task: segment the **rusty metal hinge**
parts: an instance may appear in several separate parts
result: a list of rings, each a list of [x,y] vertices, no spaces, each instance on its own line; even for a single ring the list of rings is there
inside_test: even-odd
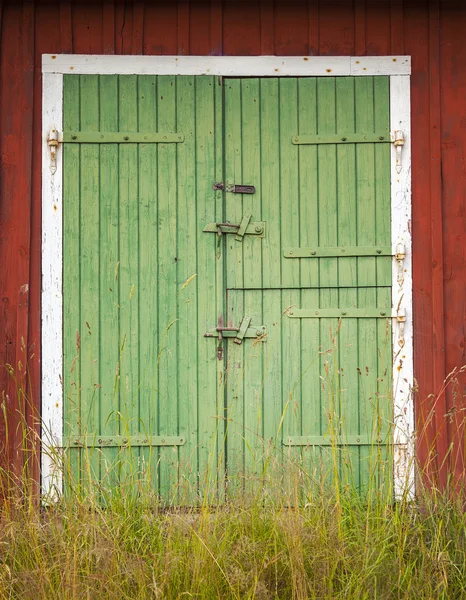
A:
[[[221,182],[217,182],[212,185],[214,191],[224,191],[233,193],[244,194],[255,194],[255,186],[251,185],[237,184],[233,184],[227,183],[225,184]]]

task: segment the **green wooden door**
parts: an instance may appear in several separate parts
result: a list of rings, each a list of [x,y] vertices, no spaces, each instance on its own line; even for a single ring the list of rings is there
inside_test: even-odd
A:
[[[66,479],[71,490],[145,490],[171,504],[222,500],[225,480],[231,493],[255,489],[266,480],[281,483],[284,490],[324,485],[336,476],[360,489],[374,480],[390,481],[391,459],[388,445],[392,415],[390,321],[382,315],[391,311],[389,107],[388,77],[224,79],[181,76],[64,76],[64,433],[69,447]],[[234,193],[227,184],[253,184],[255,193]]]
[[[225,179],[257,186],[255,195],[226,194],[226,219],[238,223],[246,212],[253,221],[265,221],[265,239],[247,235],[241,243],[228,236],[226,262],[227,313],[229,325],[238,325],[245,314],[251,318],[251,326],[266,326],[266,340],[227,345],[227,474],[231,490],[257,489],[257,484],[269,480],[288,492],[298,489],[303,492],[338,482],[359,490],[391,481],[392,461],[389,449],[393,408],[391,376],[391,294],[389,84],[388,77],[231,79],[225,82]]]
[[[222,178],[221,89],[213,77],[123,76],[64,76],[64,339],[65,439],[69,442],[67,482],[73,488],[112,490],[116,487],[151,490],[169,503],[197,502],[199,488],[216,496],[217,463],[224,437],[217,432],[224,423],[214,417],[223,411],[223,395],[218,383],[219,363],[202,334],[216,321],[217,303],[222,301],[222,266],[217,237],[203,234],[203,223],[222,220],[212,182]]]

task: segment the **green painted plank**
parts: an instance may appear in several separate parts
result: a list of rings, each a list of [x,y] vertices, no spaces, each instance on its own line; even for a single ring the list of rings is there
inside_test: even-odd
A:
[[[203,335],[207,328],[216,324],[219,316],[217,312],[218,295],[222,296],[222,290],[217,291],[216,286],[218,278],[216,271],[219,267],[218,250],[218,237],[204,234],[201,229],[206,222],[215,221],[217,217],[216,193],[211,187],[219,172],[216,163],[216,136],[218,132],[216,99],[218,87],[217,79],[212,77],[196,78],[196,162],[197,234],[198,286],[198,316],[197,341],[199,350],[198,417],[198,442],[199,492],[201,500],[215,501],[215,491],[218,441],[216,433],[217,421],[224,416],[218,413],[217,395],[220,391],[218,385],[217,357],[215,340],[204,339]]]
[[[340,413],[337,374],[339,357],[336,334],[338,327],[338,319],[320,319],[320,343],[323,353],[320,358],[320,375],[323,379],[320,391],[321,405],[321,435],[337,433]],[[318,145],[318,190],[319,206],[318,210],[319,228],[318,246],[339,246],[338,234],[337,149],[335,145]],[[317,129],[319,135],[335,134],[337,129],[336,114],[336,78],[317,79]],[[330,258],[320,261],[319,271],[321,288],[319,302],[321,308],[332,308],[338,306],[338,289],[332,289],[338,282],[338,259]],[[321,451],[322,476],[330,477],[335,470],[334,457]]]
[[[283,478],[283,455],[276,449],[281,439],[281,420],[283,409],[281,352],[282,334],[281,330],[282,310],[281,290],[265,289],[271,286],[280,286],[281,268],[280,221],[281,216],[280,197],[280,173],[277,167],[280,163],[279,110],[279,80],[275,78],[260,79],[260,138],[261,144],[260,161],[261,205],[262,217],[267,224],[267,236],[261,241],[262,251],[263,322],[267,327],[267,341],[263,348],[264,355],[263,396],[263,431],[265,451],[264,470],[264,477],[268,483],[280,485]]]
[[[107,127],[101,127],[98,132],[88,131],[63,131],[63,143],[84,143],[103,144],[116,143],[120,144],[131,143],[182,143],[184,140],[184,135],[179,133],[155,133],[147,131],[140,132],[128,131],[109,131]],[[123,77],[122,81],[127,80]]]
[[[298,83],[296,78],[281,78],[279,82],[280,121],[279,126],[280,150],[280,199],[281,245],[289,246],[299,239],[299,215],[300,201],[298,147],[290,144],[289,133],[298,130]],[[282,318],[282,377],[283,419],[282,436],[289,436],[301,433],[302,388],[301,383],[301,347],[300,322]],[[299,473],[300,449],[287,449],[285,462],[286,478],[284,482],[285,493],[292,498]],[[299,280],[299,263],[281,258],[282,284],[286,285],[297,284]],[[282,313],[288,306],[300,304],[300,292],[291,290],[282,292]],[[279,253],[282,258],[283,247]]]
[[[177,339],[179,330],[178,319],[178,298],[179,286],[177,280],[177,234],[178,200],[176,153],[176,146],[171,144],[159,144],[158,149],[158,225],[159,229],[158,244],[158,280],[160,284],[158,290],[159,332],[160,337],[159,383],[159,435],[171,435],[177,433],[179,412],[178,399],[178,350]],[[158,128],[165,131],[176,130],[176,78],[171,76],[158,76],[157,97]],[[173,487],[178,479],[178,453],[172,449],[160,449],[160,494],[171,502],[177,502],[176,492]]]
[[[179,292],[178,325],[178,392],[179,414],[179,433],[188,440],[188,444],[179,450],[180,470],[181,475],[178,488],[179,504],[196,505],[198,495],[198,466],[197,455],[198,433],[198,343],[204,343],[196,325],[198,308],[197,300],[199,277],[194,277],[198,272],[196,254],[193,250],[196,246],[196,233],[199,225],[196,214],[196,205],[193,201],[196,195],[195,131],[196,127],[195,100],[195,77],[177,77],[176,86],[177,129],[185,131],[185,143],[177,148],[177,179],[178,201],[177,236],[177,259],[176,264],[178,285],[182,286],[194,276],[190,283]]]
[[[306,320],[301,322],[301,384],[302,388],[301,435],[319,435],[321,431],[321,421],[320,392],[321,388],[320,369],[320,324],[318,320]],[[315,215],[319,215],[318,200],[318,177],[317,146],[303,146],[299,146],[299,180],[300,190],[299,241],[302,246],[314,244],[319,240],[319,222]],[[314,135],[317,131],[317,78],[303,78],[298,81],[299,115],[299,133],[307,132]],[[300,261],[300,281],[301,287],[300,304],[304,306],[319,306],[319,261]],[[320,452],[318,448],[305,452],[301,452],[304,470],[312,480],[320,461]]]
[[[119,433],[119,422],[117,414],[119,407],[119,381],[118,377],[119,367],[119,283],[116,275],[119,261],[119,208],[118,181],[119,163],[118,148],[114,145],[100,148],[99,165],[100,172],[99,187],[100,204],[99,213],[99,240],[93,243],[98,245],[100,286],[98,302],[100,306],[100,346],[99,353],[100,377],[100,426],[97,435],[115,435]],[[99,77],[99,100],[100,110],[99,129],[118,129],[118,76],[112,75]],[[118,455],[117,449],[107,449],[102,462],[101,482],[105,488],[111,488],[115,483],[115,466]]]
[[[80,315],[80,168],[80,147],[64,147],[63,187],[63,272],[67,275],[63,278],[64,350],[63,365],[64,387],[64,436],[81,434],[81,380],[80,333],[81,326]],[[80,127],[80,103],[79,76],[64,76],[63,87],[63,105],[64,109],[63,120],[65,126]],[[74,452],[69,458],[65,468],[66,483],[78,484],[80,480],[80,453]]]
[[[100,190],[99,179],[99,147],[85,144],[80,146],[81,153],[80,196],[80,291],[81,313],[80,317],[81,351],[81,391],[82,409],[81,416],[83,434],[99,431],[101,418],[100,409],[100,399],[101,395],[99,354],[100,336],[100,309],[98,301],[100,289],[99,272],[99,252],[94,250],[94,243],[99,237],[99,194]],[[80,125],[87,130],[99,131],[99,121],[98,77],[82,75],[80,79]],[[84,481],[91,487],[100,477],[100,460],[97,454],[90,453],[84,457],[87,464],[83,465]]]
[[[292,137],[292,143],[298,145],[340,144],[371,143],[391,143],[390,133],[388,129],[373,133],[367,134],[355,133],[350,129],[345,130],[344,128],[339,128],[341,132],[334,134],[328,133],[324,135],[298,135]],[[340,79],[339,77],[336,81]],[[342,78],[343,80],[347,78]]]
[[[157,147],[153,144],[141,144],[139,148],[138,163],[139,213],[138,235],[139,239],[139,290],[140,294],[139,345],[140,380],[139,385],[139,409],[138,413],[139,431],[147,436],[157,435],[159,430],[158,421],[158,361],[161,337],[158,327],[158,238],[159,234],[158,223],[158,191],[157,176],[158,172]],[[139,76],[138,81],[138,127],[145,131],[157,131],[157,78],[153,76]],[[160,455],[158,449],[151,447],[140,451],[141,463],[147,485],[153,491],[159,491],[158,468]]]
[[[341,436],[337,436],[333,439],[329,436],[298,436],[286,438],[282,441],[284,446],[341,446],[343,451],[345,446],[377,446],[382,444],[386,444],[386,440],[381,437],[368,438],[367,436],[353,435]]]
[[[358,359],[357,355],[358,341],[358,325],[356,320],[344,318],[338,338],[339,352],[339,360],[340,418],[344,435],[349,436],[359,432]],[[337,146],[337,157],[338,180],[337,184],[338,204],[338,235],[339,243],[345,246],[354,246],[357,242],[356,150],[356,147]],[[355,111],[354,78],[337,78],[336,83],[336,110],[337,130],[342,131],[355,130]],[[358,305],[356,283],[357,285],[357,259],[353,257],[338,260],[339,302],[339,307],[354,307]],[[342,483],[357,489],[359,485],[359,449],[354,449],[340,464]]]

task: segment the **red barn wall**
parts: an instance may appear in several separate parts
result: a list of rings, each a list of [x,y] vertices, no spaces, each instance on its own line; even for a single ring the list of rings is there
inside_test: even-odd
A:
[[[23,450],[21,414],[36,433],[40,403],[41,115],[41,57],[42,53],[249,55],[370,55],[407,54],[412,56],[412,143],[415,370],[416,383],[416,415],[419,433],[418,456],[440,474],[440,483],[445,483],[448,473],[462,474],[464,443],[462,420],[466,405],[464,372],[445,389],[444,381],[453,370],[465,364],[466,252],[465,169],[466,137],[466,10],[461,2],[434,0],[302,0],[232,0],[216,1],[176,0],[161,2],[98,1],[0,1],[0,302],[0,389],[2,393],[0,417],[0,465],[18,474],[30,455]],[[428,446],[435,448],[434,454],[428,456]],[[39,468],[34,463],[33,474],[37,477]]]

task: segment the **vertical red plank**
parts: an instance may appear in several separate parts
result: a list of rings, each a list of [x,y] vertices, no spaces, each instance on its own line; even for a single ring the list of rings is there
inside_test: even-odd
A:
[[[454,475],[456,485],[465,486],[464,458],[465,447],[466,369],[461,373],[461,367],[466,364],[465,338],[466,334],[466,199],[466,164],[465,157],[466,135],[466,106],[464,100],[466,85],[466,48],[464,42],[465,9],[458,2],[440,2],[440,73],[442,141],[441,168],[443,196],[442,211],[443,221],[444,299],[445,347],[445,369],[450,381],[447,393],[447,408],[449,435],[448,441],[453,449],[449,472]]]
[[[443,296],[443,230],[441,171],[440,93],[439,66],[439,0],[429,0],[429,133],[430,155],[431,242],[432,254],[432,316],[433,338],[433,380],[434,392],[437,396],[435,415],[437,453],[439,458],[439,481],[443,488],[446,484],[448,472],[448,464],[445,460],[447,455],[448,443],[446,420],[447,406],[445,393],[440,393],[445,379],[444,305]]]
[[[354,26],[354,12],[353,3],[342,0],[327,0],[319,3],[319,22],[320,26],[319,37],[319,54],[324,55],[355,55]]]
[[[319,4],[318,0],[308,0],[308,44],[309,48],[307,53],[312,56],[314,55],[318,55],[319,51]]]
[[[308,36],[308,8],[306,3],[295,0],[286,1],[282,0],[275,3],[275,22],[274,26],[275,36],[275,48],[277,55],[290,56],[296,55],[301,56],[307,56],[309,51]]]
[[[209,53],[213,55],[223,55],[223,8],[221,0],[211,0],[210,13],[210,36],[211,48]]]
[[[0,82],[2,94],[0,122],[1,137],[0,142],[1,167],[0,180],[0,197],[6,200],[0,204],[0,221],[2,228],[0,239],[0,253],[3,267],[0,271],[0,288],[2,292],[2,309],[0,319],[0,327],[5,337],[5,343],[0,351],[2,394],[4,392],[8,422],[4,423],[2,414],[0,435],[6,445],[4,457],[10,464],[11,473],[18,477],[22,474],[23,460],[22,430],[25,414],[23,402],[26,392],[22,375],[27,355],[28,333],[27,320],[19,316],[18,295],[21,288],[29,285],[32,148],[33,99],[34,3],[27,2],[21,5],[7,5],[4,10],[5,21],[2,33],[1,74]]]
[[[104,54],[115,54],[115,4],[113,0],[111,1],[106,0],[103,4],[102,11],[102,41]]]
[[[391,14],[391,9],[390,0],[379,0],[375,3],[369,1],[366,6],[366,39],[367,37],[366,52],[369,55],[389,55],[391,51],[391,30],[390,26]]]
[[[73,53],[72,32],[72,11],[71,4],[70,0],[65,0],[60,3],[59,9],[60,13],[60,26],[61,42],[60,53]]]
[[[190,4],[189,0],[178,0],[177,25],[177,54],[182,55],[189,54],[190,46],[190,29],[189,25],[190,21]]]
[[[355,56],[362,56],[366,54],[366,4],[365,0],[354,0],[354,27],[355,49]]]
[[[272,0],[261,0],[260,5],[260,51],[261,55],[272,55],[275,53],[274,48],[274,8]]]
[[[132,44],[131,53],[140,55],[144,53],[144,43],[143,39],[144,25],[144,16],[145,6],[144,2],[138,1],[133,4],[132,33]]]
[[[260,46],[260,7],[259,0],[251,0],[246,3],[240,3],[234,0],[225,0],[223,7],[223,50],[225,55],[248,55],[255,56],[260,55],[261,51]],[[276,47],[277,54],[280,53]]]
[[[148,3],[145,8],[144,31],[145,53],[155,55],[175,55],[177,52],[177,25],[178,7],[177,2],[171,2],[169,3]]]
[[[412,95],[412,187],[413,275],[414,358],[414,374],[419,388],[415,398],[415,405],[417,440],[417,455],[422,468],[422,474],[429,478],[434,475],[436,462],[435,451],[435,431],[433,413],[435,402],[433,382],[432,278],[431,271],[432,260],[430,231],[432,227],[430,177],[430,161],[426,160],[430,142],[429,127],[429,83],[426,74],[429,59],[428,52],[428,8],[426,2],[404,4],[404,36],[405,52],[412,56],[411,91]]]
[[[74,7],[72,23],[73,27],[73,49],[76,54],[102,54],[103,25],[102,18],[102,4],[94,2],[84,3],[75,4]],[[52,5],[52,8],[56,9],[56,5]]]
[[[189,49],[188,53],[192,55],[210,55],[212,51],[211,38],[211,7],[210,2],[199,2],[191,1],[189,4]]]
[[[391,51],[391,55],[404,55],[404,25],[403,4],[403,0],[391,0],[390,9],[390,29]]]

